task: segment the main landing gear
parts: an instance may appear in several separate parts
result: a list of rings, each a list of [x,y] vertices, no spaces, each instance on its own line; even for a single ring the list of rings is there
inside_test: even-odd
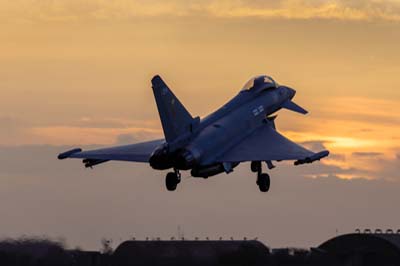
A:
[[[251,171],[257,173],[257,179],[256,183],[258,186],[261,192],[268,192],[270,187],[270,176],[266,173],[262,173],[262,165],[260,161],[254,161],[252,162],[251,163]]]
[[[181,180],[181,175],[177,169],[174,169],[174,172],[169,172],[166,176],[165,183],[168,191],[175,191],[177,187]]]

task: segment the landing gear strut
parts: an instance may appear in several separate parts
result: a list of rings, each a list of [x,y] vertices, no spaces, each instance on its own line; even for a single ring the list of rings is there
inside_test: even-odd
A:
[[[181,180],[181,175],[177,169],[174,169],[174,172],[169,172],[166,176],[165,183],[168,191],[175,191],[177,187]]]
[[[261,161],[252,161],[251,164],[251,171],[255,173],[261,172],[262,170],[262,168]]]
[[[252,172],[257,172],[257,179],[256,183],[258,186],[261,192],[268,192],[270,187],[270,176],[266,173],[262,173],[262,165],[260,161],[255,161],[251,162],[251,168]]]

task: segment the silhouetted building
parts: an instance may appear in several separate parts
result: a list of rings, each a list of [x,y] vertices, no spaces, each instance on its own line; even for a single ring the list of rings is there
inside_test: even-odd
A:
[[[194,266],[199,265],[203,266],[224,265],[234,266],[245,265],[249,266],[256,265],[264,266],[268,265],[269,254],[269,250],[262,242],[254,241],[127,241],[121,244],[115,251],[113,255],[113,266],[143,266],[156,265],[165,266],[169,265],[174,266]]]
[[[328,261],[333,263],[328,265],[363,266],[389,266],[400,265],[400,234],[391,233],[387,234],[380,233],[376,234],[355,233],[357,234],[348,234],[339,236],[327,241],[319,246],[315,251],[325,255],[327,260]]]
[[[27,239],[9,240],[0,241],[0,265],[15,266],[144,266],[243,266],[373,266],[400,266],[400,234],[390,230],[385,234],[380,229],[374,233],[368,230],[361,233],[343,235],[330,239],[316,248],[307,249],[287,248],[273,249],[272,252],[261,242],[254,240],[246,241],[224,240],[208,241],[194,240],[152,241],[127,241],[120,244],[114,252],[97,252],[74,250],[65,250],[61,244],[46,240]]]
[[[85,251],[74,250],[70,251],[67,251],[69,255],[71,263],[67,265],[80,266],[107,266],[111,265],[110,255],[106,254],[101,254],[100,252],[92,251]]]

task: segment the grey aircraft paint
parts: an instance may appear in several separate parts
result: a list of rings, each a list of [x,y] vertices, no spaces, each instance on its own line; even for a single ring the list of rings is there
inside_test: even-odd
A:
[[[152,78],[152,86],[164,133],[165,139],[135,144],[88,151],[83,151],[78,148],[59,154],[58,159],[75,158],[81,158],[86,167],[90,167],[113,160],[141,162],[148,162],[152,168],[159,170],[173,169],[174,171],[167,174],[166,183],[168,190],[175,190],[180,181],[180,170],[191,170],[191,176],[205,178],[225,172],[230,173],[241,162],[251,161],[251,170],[257,173],[257,183],[261,191],[269,191],[270,181],[269,175],[262,172],[262,162],[266,162],[268,169],[275,167],[271,161],[295,160],[294,165],[311,163],[329,155],[329,150],[315,153],[304,148],[289,140],[277,132],[275,128],[275,117],[271,115],[283,108],[303,114],[308,112],[292,101],[296,93],[294,89],[280,85],[268,76],[257,76],[248,81],[240,92],[231,100],[215,112],[202,119],[192,116],[159,76]]]

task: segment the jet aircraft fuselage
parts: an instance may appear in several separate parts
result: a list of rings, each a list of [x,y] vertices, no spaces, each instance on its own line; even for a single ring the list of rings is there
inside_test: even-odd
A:
[[[266,123],[272,123],[274,118],[269,119],[269,115],[274,113],[281,109],[283,103],[293,98],[295,94],[295,90],[285,86],[279,86],[270,78],[265,76],[261,76],[254,80],[254,87],[242,89],[239,94],[219,109],[203,119],[196,125],[192,128],[192,132],[185,138],[176,140],[179,144],[175,146],[175,143],[165,144],[158,148],[150,158],[150,164],[154,169],[163,170],[171,168],[175,168],[181,170],[187,170],[192,169],[192,176],[199,177],[207,177],[218,174],[225,171],[229,172],[239,164],[235,163],[226,162],[225,165],[221,163],[213,164],[213,161],[237,144]],[[176,146],[180,148],[177,150],[173,149]]]

